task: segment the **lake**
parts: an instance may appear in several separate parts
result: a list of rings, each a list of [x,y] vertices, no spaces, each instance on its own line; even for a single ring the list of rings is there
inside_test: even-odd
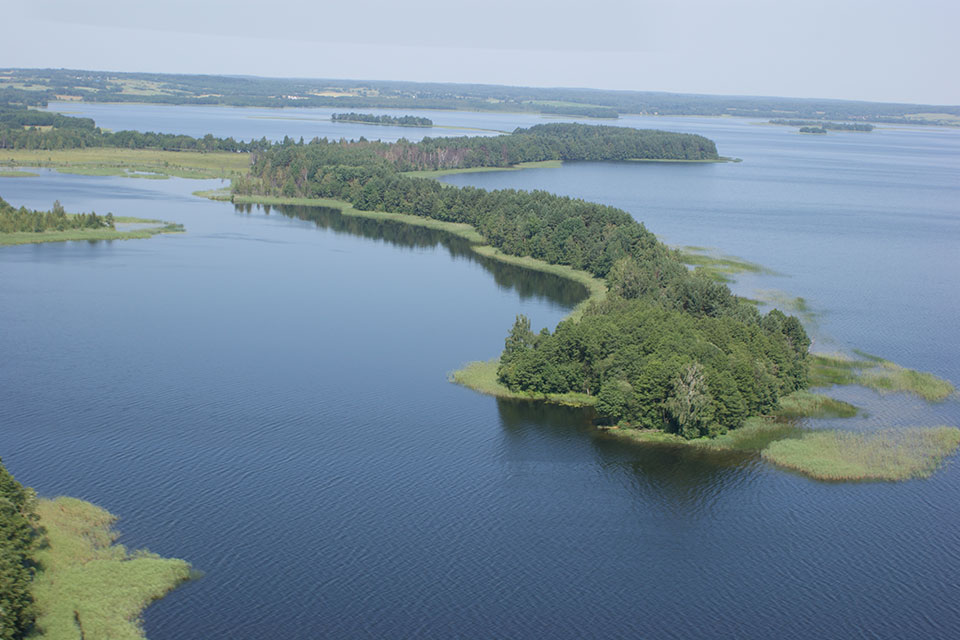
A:
[[[157,218],[185,224],[188,233],[141,240],[0,248],[0,357],[0,454],[12,474],[44,495],[74,495],[94,502],[121,516],[122,543],[186,559],[206,574],[146,609],[145,626],[149,638],[375,637],[926,638],[960,632],[960,473],[954,463],[924,481],[832,485],[777,471],[755,457],[633,447],[602,437],[582,411],[485,397],[448,383],[446,374],[468,360],[496,357],[516,313],[527,314],[536,328],[555,325],[584,293],[565,281],[477,259],[461,241],[437,232],[343,217],[329,210],[239,208],[189,195],[220,182],[73,176],[40,169],[36,178],[3,178],[0,195],[16,206],[47,208],[57,198],[69,209]],[[744,120],[699,118],[622,118],[616,124],[702,133],[742,164],[571,163],[560,169],[449,175],[450,183],[548,190],[624,207],[670,244],[709,247],[759,263],[776,274],[742,275],[734,290],[773,301],[802,295],[812,311],[805,318],[821,350],[859,348],[960,382],[960,344],[951,330],[960,310],[955,277],[960,270],[960,131],[925,128],[809,136]],[[330,123],[322,110],[296,110],[297,120],[267,120],[293,111],[69,104],[104,127],[255,138],[332,136],[343,127],[358,126],[368,138],[439,131]],[[960,401],[931,405],[910,397],[849,388],[830,392],[866,408],[870,416],[820,426],[960,425]],[[440,125],[506,130],[547,120],[534,115],[414,112]]]

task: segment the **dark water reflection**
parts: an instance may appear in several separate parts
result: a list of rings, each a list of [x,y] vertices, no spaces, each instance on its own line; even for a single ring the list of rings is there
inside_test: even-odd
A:
[[[415,226],[394,221],[343,215],[338,209],[318,206],[283,205],[279,206],[243,204],[234,204],[235,211],[246,213],[261,211],[268,215],[272,211],[276,211],[287,217],[313,222],[319,228],[385,242],[398,247],[420,249],[438,247],[443,247],[452,258],[469,260],[483,266],[492,276],[499,287],[516,291],[521,298],[541,297],[563,306],[572,307],[587,297],[588,293],[584,286],[553,274],[533,270],[506,263],[474,252],[467,240],[440,230]]]

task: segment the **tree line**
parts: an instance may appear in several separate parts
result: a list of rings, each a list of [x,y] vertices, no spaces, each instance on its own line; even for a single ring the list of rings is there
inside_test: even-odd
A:
[[[408,115],[397,116],[368,114],[349,112],[351,113],[332,113],[331,120],[335,122],[356,122],[380,125],[424,127],[433,127],[433,121],[428,118]]]
[[[92,119],[72,117],[43,111],[12,108],[0,106],[0,149],[26,149],[55,150],[100,147],[210,152],[214,151],[249,152],[267,149],[272,144],[265,138],[246,142],[228,138],[219,138],[209,134],[199,138],[185,135],[130,131],[108,132],[97,127]]]
[[[817,127],[828,130],[843,130],[867,132],[873,131],[875,127],[867,123],[842,123],[811,120],[771,119],[769,124],[804,127]]]
[[[112,213],[101,216],[94,213],[67,214],[59,201],[55,201],[51,210],[47,211],[30,210],[25,207],[15,208],[0,197],[0,233],[59,231],[79,229],[95,229],[104,228],[115,229],[115,223]]]
[[[470,224],[503,253],[572,266],[607,280],[611,299],[587,311],[580,322],[564,321],[552,334],[546,329],[535,335],[526,320],[520,317],[507,338],[498,376],[510,389],[543,393],[577,391],[597,397],[597,410],[604,421],[674,431],[685,437],[714,435],[739,426],[746,416],[773,411],[782,395],[806,386],[805,358],[809,341],[798,320],[774,310],[762,317],[754,305],[733,295],[726,286],[684,266],[678,256],[624,210],[540,191],[493,190],[454,187],[431,180],[403,175],[404,169],[425,167],[498,166],[537,159],[621,160],[640,150],[657,157],[682,152],[686,144],[715,156],[715,146],[677,134],[571,124],[553,124],[518,130],[510,136],[386,143],[313,141],[307,144],[284,143],[256,155],[249,177],[234,180],[234,193],[340,199],[362,210],[390,211]]]
[[[36,614],[30,589],[35,569],[33,554],[38,539],[37,522],[35,507],[36,497],[33,491],[20,485],[6,469],[0,459],[0,640],[18,640],[24,637],[32,627]]]

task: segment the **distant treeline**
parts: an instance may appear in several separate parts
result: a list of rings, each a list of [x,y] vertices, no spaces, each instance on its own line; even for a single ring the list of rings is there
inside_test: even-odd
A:
[[[264,138],[248,142],[238,141],[231,138],[217,138],[209,134],[199,139],[185,135],[130,131],[106,132],[97,127],[92,119],[71,117],[48,112],[0,106],[0,149],[31,149],[54,150],[93,147],[116,147],[138,149],[155,149],[179,151],[215,151],[248,152],[266,149],[272,144]]]
[[[114,217],[111,212],[104,216],[100,216],[95,213],[67,214],[59,201],[55,201],[50,211],[42,211],[32,210],[25,207],[15,208],[0,197],[0,233],[59,231],[78,229],[93,229],[106,228],[115,229]]]
[[[6,469],[0,460],[0,637],[4,640],[18,640],[24,637],[33,625],[36,613],[31,592],[31,584],[35,569],[33,553],[38,543],[36,501],[33,491],[20,485]]]
[[[771,119],[769,124],[803,127],[817,127],[828,130],[842,130],[868,132],[873,131],[875,127],[873,125],[864,123],[844,123],[828,122],[813,120],[803,120]]]
[[[696,149],[702,157],[717,157],[714,143],[699,136],[553,123],[494,138],[458,138],[410,143],[350,143],[315,140],[308,144],[283,143],[257,155],[248,178],[234,180],[234,193],[341,199],[363,210],[391,211],[472,225],[489,243],[509,255],[534,257],[549,263],[569,265],[606,279],[611,292],[610,301],[589,310],[580,323],[565,321],[553,332],[533,333],[526,318],[519,318],[508,338],[499,371],[500,380],[512,389],[539,392],[576,391],[597,396],[599,413],[607,421],[672,431],[687,437],[717,434],[740,425],[744,417],[774,410],[781,396],[806,385],[805,357],[809,341],[798,320],[774,311],[762,317],[753,305],[731,294],[726,286],[685,267],[677,256],[624,210],[542,192],[458,188],[400,173],[408,168],[496,166],[537,159],[607,160],[640,157],[685,156]]]
[[[615,119],[619,118],[619,114],[615,109],[608,107],[604,107],[584,105],[585,106],[546,106],[542,107],[542,113],[554,115],[579,116],[594,118],[611,119]]]
[[[809,126],[804,126],[799,129],[799,133],[814,134],[827,134],[827,129],[823,127]]]
[[[676,115],[726,115],[779,118],[787,114],[796,118],[885,122],[907,122],[923,124],[931,122],[907,117],[911,114],[926,113],[960,117],[960,107],[954,106],[741,96],[718,96],[648,92],[558,88],[538,88],[467,84],[382,81],[313,80],[140,73],[122,73],[56,69],[0,69],[0,79],[40,88],[33,90],[0,88],[0,100],[23,105],[42,105],[62,97],[104,102],[138,102],[273,107],[291,106],[308,107],[415,109],[464,109],[484,111],[520,111],[613,118],[613,113]],[[571,106],[555,107],[556,102]]]
[[[433,127],[433,121],[427,118],[407,115],[396,117],[388,115],[382,115],[368,114],[349,112],[351,113],[335,113],[331,115],[331,120],[337,122],[356,122],[380,125],[421,127]]]

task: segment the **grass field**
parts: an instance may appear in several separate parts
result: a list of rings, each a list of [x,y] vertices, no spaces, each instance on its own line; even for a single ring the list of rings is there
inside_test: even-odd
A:
[[[960,444],[960,428],[944,427],[888,430],[868,434],[837,431],[821,431],[805,433],[797,438],[788,438],[772,443],[762,451],[762,458],[776,465],[820,480],[843,481],[893,481],[927,477],[935,471],[946,457],[954,452]]]
[[[209,153],[99,147],[95,148],[56,150],[0,150],[0,166],[17,167],[36,167],[55,168],[61,172],[85,175],[109,175],[131,177],[227,178],[244,173],[249,168],[250,158],[247,153],[213,152]]]
[[[0,178],[16,178],[35,177],[39,175],[35,173],[26,171],[18,170],[0,170]]]
[[[101,508],[81,500],[60,497],[54,500],[41,500],[38,505],[40,524],[45,530],[46,544],[36,553],[40,568],[34,580],[33,592],[38,611],[36,631],[28,637],[49,640],[82,640],[86,639],[135,640],[144,638],[139,616],[145,607],[188,579],[191,573],[189,564],[181,560],[163,558],[145,551],[130,552],[121,545],[114,544],[118,536],[112,527],[116,518]]]

